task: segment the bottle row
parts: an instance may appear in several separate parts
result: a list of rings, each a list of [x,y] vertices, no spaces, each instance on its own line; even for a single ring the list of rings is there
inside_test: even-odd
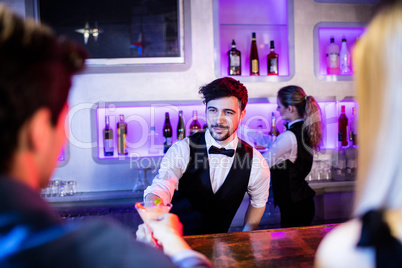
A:
[[[253,144],[255,148],[261,151],[267,150],[275,140],[279,133],[286,129],[279,130],[277,126],[278,119],[272,111],[270,123],[270,126],[266,126],[262,119],[258,119],[256,129],[251,129],[242,125],[239,129],[239,135],[246,138],[249,143]],[[119,114],[119,120],[116,125],[117,134],[116,141],[113,134],[113,130],[110,124],[109,116],[105,116],[105,127],[103,130],[103,147],[105,156],[113,156],[116,144],[118,155],[128,155],[127,136],[127,125],[123,114]],[[356,119],[356,109],[352,106],[352,115],[349,121],[345,112],[346,110],[344,105],[342,105],[340,115],[338,119],[338,149],[340,150],[350,146],[357,146]],[[147,141],[148,151],[149,155],[161,154],[162,150],[162,143],[159,137],[159,133],[155,132],[155,126],[151,126],[149,132]],[[171,147],[173,141],[173,128],[170,119],[170,114],[166,112],[163,127],[163,154]],[[183,117],[183,111],[179,111],[178,114],[177,136],[177,140],[183,140],[186,136],[186,129]],[[190,135],[207,128],[205,124],[202,129],[197,119],[198,115],[196,110],[194,110],[190,127]]]
[[[228,68],[228,74],[232,76],[238,75],[242,75],[241,57],[241,53],[236,47],[235,40],[232,40],[232,48],[228,52],[228,61],[229,59]],[[256,33],[253,31],[252,36],[250,56],[250,76],[256,76],[260,75],[260,60],[258,54],[257,46]],[[278,66],[279,56],[275,51],[275,45],[274,40],[270,40],[270,52],[267,56],[267,75],[279,75],[279,70]]]
[[[326,49],[326,55],[327,75],[349,75],[353,74],[351,60],[351,55],[347,45],[347,41],[346,37],[342,37],[341,47],[335,42],[335,38],[331,36],[330,43]],[[232,40],[232,47],[228,52],[228,74],[232,76],[241,75],[242,73],[241,58],[241,52],[236,47],[235,40]],[[275,51],[275,44],[274,40],[270,40],[270,53],[266,56],[267,71],[267,75],[279,75],[279,56]],[[250,76],[260,75],[260,60],[258,55],[256,33],[252,32],[252,38],[250,56]]]
[[[97,134],[96,158],[94,159],[130,159],[163,155],[173,143],[207,127],[203,105],[189,105],[185,104],[180,106],[168,105],[146,106],[147,105],[131,106],[119,105],[113,111],[108,108],[97,108],[96,113],[97,124],[94,130]],[[355,124],[357,120],[356,109],[356,103],[352,101],[339,102],[323,101],[319,103],[322,112],[323,124],[323,139],[320,147],[324,149],[357,147],[358,141]],[[275,110],[275,103],[253,102],[248,105],[247,114],[239,126],[237,133],[239,137],[262,152],[269,148],[279,134],[286,130],[284,121]]]
[[[327,69],[327,75],[333,75],[333,74],[337,75],[341,74],[342,75],[349,75],[353,74],[351,62],[351,55],[347,46],[347,41],[345,37],[342,38],[341,49],[339,49],[339,45],[335,43],[335,38],[331,36],[330,43],[326,49]]]
[[[128,155],[127,137],[128,133],[124,115],[120,113],[119,117],[119,121],[116,126],[117,134],[116,141],[114,140],[113,129],[110,124],[110,120],[109,116],[105,116],[105,126],[103,130],[103,147],[105,156],[114,156],[115,143],[117,147],[117,155]],[[148,136],[148,153],[152,155],[159,155],[161,152],[162,143],[160,140],[159,135],[155,130],[155,126],[151,126]],[[164,139],[163,144],[163,154],[172,146],[173,130],[170,120],[170,115],[167,111],[165,114],[165,121],[163,127],[163,135]],[[186,136],[186,130],[183,117],[183,111],[178,111],[177,140],[183,140]],[[196,110],[193,111],[192,121],[190,125],[190,135],[206,129],[206,125],[202,128],[197,119],[198,115]]]

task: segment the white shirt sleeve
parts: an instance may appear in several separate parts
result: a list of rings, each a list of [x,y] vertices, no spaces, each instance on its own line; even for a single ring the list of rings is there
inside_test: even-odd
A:
[[[279,163],[288,159],[293,163],[297,160],[297,142],[296,137],[294,133],[290,131],[285,131],[279,135],[275,141],[266,153],[264,153],[264,157],[268,163],[270,167],[271,167]]]
[[[268,165],[266,161],[259,151],[253,148],[253,156],[252,165],[248,187],[247,193],[250,197],[250,202],[253,207],[258,208],[265,206],[268,200],[269,193],[270,179],[270,170]]]
[[[158,196],[162,199],[165,204],[170,203],[173,197],[175,190],[178,190],[178,184],[179,180],[182,176],[186,169],[189,162],[189,157],[190,153],[189,142],[188,138],[173,144],[171,148],[167,151],[165,155],[162,159],[158,173],[153,180],[152,184],[145,189],[144,194],[144,199],[147,194],[152,193]]]

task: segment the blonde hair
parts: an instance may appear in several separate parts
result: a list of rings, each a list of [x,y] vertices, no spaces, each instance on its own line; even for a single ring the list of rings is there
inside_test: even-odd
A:
[[[402,139],[400,135],[402,129],[402,10],[401,2],[380,11],[370,24],[366,32],[356,46],[354,52],[359,119],[358,129],[360,146],[358,154],[358,171],[355,204],[355,214],[360,215],[371,209],[386,208],[396,208],[402,206]]]

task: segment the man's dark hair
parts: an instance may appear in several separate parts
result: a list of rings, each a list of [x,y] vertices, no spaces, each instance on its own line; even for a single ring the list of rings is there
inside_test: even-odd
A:
[[[24,20],[16,15],[5,6],[0,5],[0,124],[3,128],[0,132],[0,174],[8,172],[11,164],[11,160],[18,145],[18,134],[24,123],[39,109],[43,107],[49,109],[51,113],[51,123],[55,125],[66,102],[71,85],[71,79],[74,74],[83,69],[86,56],[86,52],[76,45],[64,40],[58,39],[47,26],[36,24],[32,19]]]
[[[227,97],[232,97],[230,96],[236,97],[239,101],[241,111],[245,110],[248,100],[248,93],[246,88],[243,84],[236,80],[232,78],[228,77],[223,77],[225,78],[220,78],[215,80],[208,84],[201,87],[198,93],[203,95],[203,101],[205,105],[210,101],[216,99]]]

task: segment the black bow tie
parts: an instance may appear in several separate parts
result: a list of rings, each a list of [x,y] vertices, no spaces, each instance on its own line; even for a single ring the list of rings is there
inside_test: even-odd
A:
[[[211,146],[209,150],[209,154],[223,154],[230,157],[234,157],[233,156],[235,152],[235,150],[233,149],[225,149],[224,147],[220,148],[214,147],[216,146]]]
[[[287,131],[288,129],[289,131],[289,122],[285,122],[284,125]]]

